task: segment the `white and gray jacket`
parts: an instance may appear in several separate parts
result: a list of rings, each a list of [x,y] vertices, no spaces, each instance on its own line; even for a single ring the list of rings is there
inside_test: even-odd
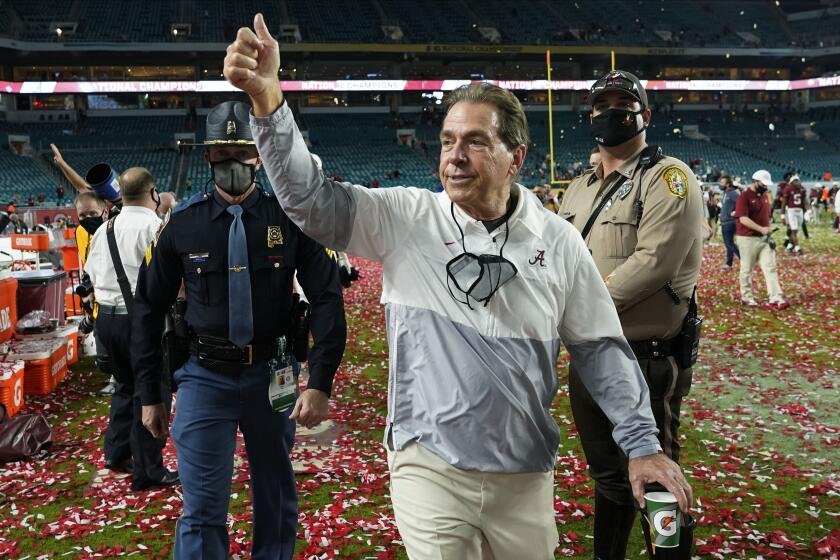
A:
[[[517,205],[508,222],[509,238],[503,255],[517,266],[518,275],[498,291],[486,306],[475,304],[472,309],[455,301],[447,288],[446,263],[463,251],[459,231],[451,215],[448,195],[415,188],[370,189],[325,178],[309,152],[285,102],[271,117],[251,117],[252,132],[275,194],[287,215],[309,236],[328,247],[383,263],[383,290],[381,300],[385,307],[390,359],[387,431],[398,450],[414,440],[456,467],[467,470],[508,473],[553,471],[560,431],[549,410],[559,387],[556,364],[561,342],[566,346],[589,392],[614,424],[613,438],[630,458],[657,453],[659,446],[647,388],[633,354],[624,337],[612,300],[579,233],[566,221],[544,209],[533,195],[520,185]],[[455,205],[455,216],[464,231],[467,250],[475,254],[498,254],[504,238],[504,225],[491,233]]]

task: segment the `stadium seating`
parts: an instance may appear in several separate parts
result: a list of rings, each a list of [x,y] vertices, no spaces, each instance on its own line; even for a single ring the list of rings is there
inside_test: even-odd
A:
[[[386,115],[306,115],[305,121],[313,151],[321,157],[327,175],[337,175],[346,180],[369,185],[375,178],[384,187],[406,184],[436,190],[439,183],[435,165],[431,159],[424,158],[418,143],[413,149],[398,143],[395,128],[384,128]],[[387,174],[399,169],[399,178],[388,178]],[[436,162],[437,154],[430,149],[429,153]]]
[[[691,163],[700,175],[721,170],[744,178],[760,167],[769,170],[775,179],[794,169],[806,180],[818,180],[827,171],[840,177],[840,115],[835,108],[824,108],[806,114],[714,111],[679,111],[655,113],[647,141],[662,146],[665,153]],[[313,152],[322,158],[326,173],[355,183],[369,184],[375,179],[384,187],[406,184],[436,190],[440,187],[437,172],[439,150],[438,127],[418,122],[420,114],[400,114],[400,125],[417,130],[414,149],[398,143],[395,126],[388,114],[320,114],[304,113],[301,128],[308,130]],[[28,125],[0,122],[0,138],[9,133],[29,133],[34,146],[49,158],[49,142],[60,145],[68,162],[82,172],[98,161],[106,161],[120,172],[131,166],[147,166],[157,178],[159,190],[173,190],[180,156],[172,147],[173,134],[183,129],[184,117],[89,117],[79,129],[68,123],[39,123]],[[556,178],[576,174],[586,163],[592,146],[587,113],[555,111],[553,118]],[[0,150],[0,202],[15,193],[46,193],[50,201],[56,181],[30,158],[14,156],[6,150]],[[544,111],[529,111],[528,115],[532,145],[519,179],[527,186],[543,182],[551,175],[546,161],[549,150],[548,117]],[[190,189],[185,195],[201,191],[211,176],[200,147],[185,152],[185,178]],[[795,124],[812,122],[819,139],[809,140],[795,137]],[[684,138],[683,128],[694,123],[708,140]],[[262,169],[257,178],[266,189],[271,188]],[[203,138],[203,122],[200,118],[196,138]],[[397,168],[400,178],[387,178]]]
[[[15,193],[21,194],[21,202],[25,202],[29,194],[37,195],[42,192],[49,198],[54,196],[55,182],[46,176],[40,167],[33,161],[32,157],[14,155],[5,146],[0,148],[0,197],[0,202],[7,203]]]
[[[790,27],[799,45],[809,47],[835,46],[840,43],[840,37],[838,32],[840,29],[840,15],[824,15],[819,17],[789,22]]]
[[[380,19],[376,13],[372,3],[353,0],[336,0],[320,3],[309,0],[287,0],[288,9],[291,22],[297,24],[301,30],[304,41],[319,42],[374,43],[383,41],[383,34],[380,28]]]
[[[751,43],[745,37],[755,37],[761,46],[787,46],[803,37],[836,34],[837,16],[782,24],[784,17],[772,3],[760,0],[717,1],[671,0],[664,2],[624,2],[617,0],[602,0],[594,11],[586,2],[554,2],[543,0],[513,4],[498,0],[462,0],[453,5],[433,0],[320,0],[282,0],[277,2],[206,0],[193,0],[187,3],[167,2],[112,2],[108,0],[87,0],[75,3],[56,0],[18,0],[8,5],[9,17],[0,18],[0,32],[21,39],[37,41],[59,40],[49,28],[51,22],[71,19],[80,22],[76,33],[62,38],[65,42],[152,42],[181,41],[220,42],[230,40],[239,26],[249,23],[255,12],[262,11],[271,25],[297,24],[305,42],[386,42],[381,25],[394,23],[402,28],[405,42],[432,43],[484,42],[475,26],[496,27],[503,42],[521,44],[570,43],[657,46],[741,46]],[[187,23],[193,27],[189,37],[173,37],[171,23]],[[604,23],[603,13],[611,13],[610,23]],[[76,14],[69,10],[77,4]]]
[[[34,149],[51,157],[49,143],[58,145],[67,161],[81,174],[96,163],[103,161],[108,163],[119,173],[130,167],[139,166],[148,168],[156,177],[159,190],[170,191],[178,153],[174,149],[174,133],[183,130],[183,117],[149,117],[89,117],[79,126],[69,122],[0,123],[0,140],[10,133],[27,134]],[[51,193],[55,186],[55,181],[34,164],[22,167],[19,163],[16,167],[29,174],[24,182],[29,185],[28,190]],[[56,167],[53,172],[58,176],[62,173]]]
[[[380,0],[380,4],[388,18],[388,22],[399,24],[406,36],[404,42],[433,43],[459,43],[468,42],[468,36],[471,26],[463,10],[447,4],[433,0],[419,0],[412,2],[405,2],[398,0]]]
[[[155,176],[157,188],[162,192],[171,190],[171,184],[174,177],[177,154],[174,150],[138,150],[118,151],[104,150],[93,152],[82,152],[78,153],[68,152],[63,153],[65,160],[76,170],[83,173],[99,162],[106,162],[119,174],[131,167],[145,167]]]

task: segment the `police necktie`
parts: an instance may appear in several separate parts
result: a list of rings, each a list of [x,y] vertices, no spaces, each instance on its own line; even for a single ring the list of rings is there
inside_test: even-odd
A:
[[[229,339],[242,349],[253,339],[253,313],[252,308],[250,274],[248,267],[248,256],[246,235],[241,217],[243,210],[240,205],[231,205],[226,209],[234,218],[229,230],[228,251],[229,309]]]

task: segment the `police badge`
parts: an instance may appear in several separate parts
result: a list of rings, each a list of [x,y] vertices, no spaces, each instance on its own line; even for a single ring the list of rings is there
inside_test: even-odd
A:
[[[272,247],[283,245],[284,241],[281,226],[268,226],[267,235],[267,244],[268,248],[274,248]]]
[[[633,187],[632,181],[628,180],[618,189],[617,194],[620,199],[624,199],[631,191]]]

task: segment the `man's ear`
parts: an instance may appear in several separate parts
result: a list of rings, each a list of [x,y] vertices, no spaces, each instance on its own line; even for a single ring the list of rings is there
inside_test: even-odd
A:
[[[527,146],[524,144],[520,144],[512,152],[513,157],[510,169],[508,174],[512,177],[516,175],[521,169],[524,163],[527,153]]]
[[[642,114],[643,124],[643,125],[646,130],[650,124],[652,116],[652,112],[650,108],[651,107],[647,107]]]

